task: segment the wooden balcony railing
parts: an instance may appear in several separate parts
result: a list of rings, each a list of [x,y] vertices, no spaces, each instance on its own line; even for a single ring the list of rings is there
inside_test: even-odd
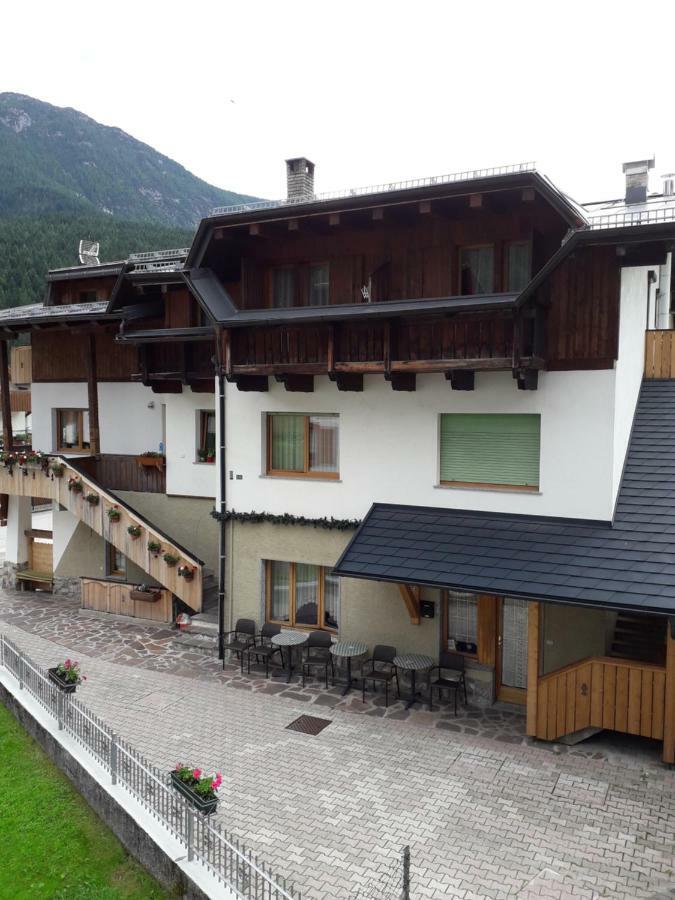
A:
[[[675,379],[675,330],[647,330],[645,338],[645,362],[644,375],[646,379]]]

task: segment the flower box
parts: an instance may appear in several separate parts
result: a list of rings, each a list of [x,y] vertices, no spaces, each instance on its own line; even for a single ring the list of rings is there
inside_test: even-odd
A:
[[[58,686],[61,691],[65,693],[75,693],[77,686],[77,682],[67,682],[65,679],[58,675],[56,667],[49,669],[48,670],[48,676],[51,681]]]
[[[172,786],[192,804],[196,810],[205,815],[207,815],[215,811],[218,803],[218,798],[215,796],[205,797],[199,794],[191,787],[180,779],[176,772],[172,771],[170,774]]]
[[[162,472],[165,466],[165,458],[163,455],[155,453],[146,453],[148,454],[143,454],[136,457],[137,463],[140,467],[153,467]]]
[[[135,601],[142,601],[152,603],[158,602],[161,598],[161,592],[158,590],[132,590],[130,592],[130,598]]]

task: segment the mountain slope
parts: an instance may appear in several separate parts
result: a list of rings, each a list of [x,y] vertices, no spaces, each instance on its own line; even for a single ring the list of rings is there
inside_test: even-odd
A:
[[[0,93],[0,218],[53,213],[99,213],[122,219],[152,222],[174,227],[194,228],[211,207],[241,202],[251,198],[214,187],[193,175],[177,163],[117,128],[105,126],[71,108],[60,108],[20,94]]]

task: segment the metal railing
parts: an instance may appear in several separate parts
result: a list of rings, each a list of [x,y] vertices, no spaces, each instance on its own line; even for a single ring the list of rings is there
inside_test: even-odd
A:
[[[172,249],[131,253],[128,258],[128,262],[144,262],[154,260],[164,260],[175,259],[179,257],[187,257],[190,248],[177,248]]]
[[[254,211],[339,199],[346,199],[351,197],[440,185],[513,174],[518,174],[537,171],[534,161],[516,164],[465,171],[448,174],[366,186],[311,195],[277,200],[263,200],[229,206],[214,207],[209,216],[222,216]]]
[[[56,719],[58,728],[66,732],[94,757],[110,776],[112,785],[121,785],[159,822],[186,847],[188,860],[198,862],[243,900],[301,900],[301,894],[284,878],[275,874],[239,841],[218,824],[200,814],[168,784],[166,774],[151,764],[136,750],[72,695],[63,692],[51,682],[46,672],[18,648],[9,638],[0,633],[0,663],[17,679],[20,689],[29,692],[44,709]]]
[[[657,209],[595,215],[589,215],[588,220],[588,226],[591,230],[623,227],[638,226],[675,222],[675,204],[671,207]]]

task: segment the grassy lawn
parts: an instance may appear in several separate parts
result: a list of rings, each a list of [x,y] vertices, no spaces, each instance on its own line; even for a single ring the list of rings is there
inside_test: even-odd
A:
[[[117,898],[136,898],[146,900],[170,896],[128,854],[112,833],[98,818],[71,784],[20,726],[4,706],[0,705],[0,898],[40,900],[45,897],[60,900],[113,900]]]

